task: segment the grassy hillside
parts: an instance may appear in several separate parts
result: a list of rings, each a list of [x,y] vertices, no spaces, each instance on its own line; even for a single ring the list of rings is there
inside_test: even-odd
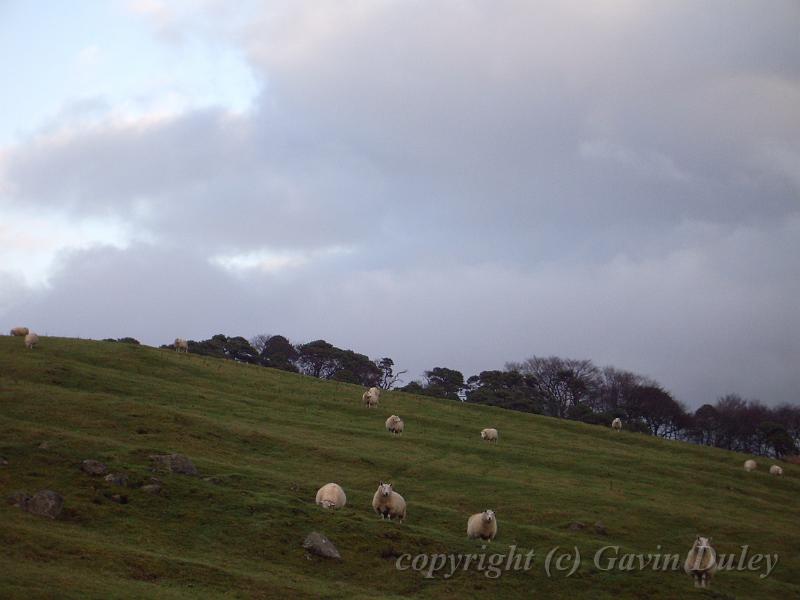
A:
[[[395,393],[385,393],[377,410],[360,406],[360,388],[247,365],[122,344],[43,337],[40,348],[26,352],[21,339],[0,336],[0,454],[9,464],[0,467],[0,493],[53,489],[66,497],[65,513],[55,521],[32,515],[3,502],[0,509],[0,597],[119,598],[127,597],[388,598],[466,598],[484,595],[506,598],[795,598],[800,596],[800,527],[797,517],[800,468],[787,464],[783,480],[768,476],[763,459],[759,471],[748,474],[740,467],[745,456],[560,420]],[[602,572],[591,563],[595,551],[605,545],[620,545],[620,552],[685,554],[697,533],[712,536],[719,552],[737,551],[746,543],[752,552],[779,553],[779,565],[768,579],[747,571],[718,573],[710,591],[696,591],[683,572]],[[491,579],[475,570],[427,579],[414,570],[398,571],[394,563],[402,553],[481,553],[481,543],[465,538],[467,515],[492,507],[498,515],[499,535],[489,550],[504,553],[514,543],[520,552],[536,550],[532,568]],[[136,487],[124,491],[79,470],[82,459],[101,459],[114,472],[128,472],[135,487],[152,476],[149,454],[175,452],[190,456],[201,476],[161,475],[165,494],[154,496]],[[371,512],[371,497],[380,479],[390,480],[409,503],[406,524],[383,522]],[[545,575],[545,554],[555,546],[580,550],[583,564],[573,576]],[[340,548],[341,562],[307,557],[300,543],[312,529],[324,533]],[[316,488],[332,480],[343,485],[349,504],[339,512],[328,512],[313,504]],[[394,439],[384,429],[384,419],[393,412],[405,418],[406,434]],[[481,442],[478,431],[486,426],[498,427],[501,438],[496,446]],[[608,528],[607,536],[597,535],[590,526],[601,519]],[[108,496],[117,491],[128,495],[128,504],[114,503]],[[590,525],[583,531],[570,531],[572,520]]]

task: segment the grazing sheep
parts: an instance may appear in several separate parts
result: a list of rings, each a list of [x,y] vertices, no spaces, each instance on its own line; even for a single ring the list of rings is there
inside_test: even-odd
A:
[[[393,491],[393,486],[389,483],[385,483],[381,481],[378,488],[373,497],[372,505],[374,510],[384,519],[388,517],[390,520],[398,517],[401,524],[406,516],[406,503],[403,497],[398,493]]]
[[[486,428],[481,431],[481,438],[486,441],[492,442],[498,442],[498,433],[497,429],[493,428]]]
[[[402,434],[404,427],[404,422],[399,416],[395,415],[391,415],[386,421],[385,425],[387,430],[393,434]]]
[[[684,571],[694,579],[695,587],[705,588],[709,586],[711,579],[717,568],[717,562],[716,551],[710,544],[711,538],[707,538],[698,536],[688,554],[684,564]]]
[[[370,387],[362,396],[362,400],[365,406],[370,407],[378,406],[380,394],[380,390],[376,387]]]
[[[744,462],[744,469],[749,472],[753,471],[757,468],[757,464],[755,460],[749,459]]]
[[[20,337],[25,336],[29,334],[29,328],[25,327],[15,327],[10,330],[10,335]]]
[[[770,475],[781,476],[783,475],[783,468],[777,465],[772,465],[769,470]]]
[[[176,338],[174,342],[175,352],[181,352],[188,353],[188,344],[187,340],[180,338]]]
[[[26,334],[24,342],[27,349],[33,349],[35,345],[39,343],[39,336],[34,332]]]
[[[622,429],[622,422],[620,418],[614,418],[611,424],[612,429],[619,431]]]
[[[336,508],[336,509],[344,507],[346,503],[346,496],[342,487],[335,483],[328,483],[320,488],[317,492],[315,502],[325,508]]]
[[[476,538],[480,538],[491,542],[496,536],[498,528],[497,522],[494,511],[487,509],[485,512],[473,514],[469,517],[467,525],[467,536],[472,539]]]

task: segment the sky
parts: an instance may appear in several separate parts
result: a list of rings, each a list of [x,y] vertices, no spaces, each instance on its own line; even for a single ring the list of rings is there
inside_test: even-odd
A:
[[[413,378],[435,365],[456,368],[467,376],[535,355],[586,358],[653,377],[691,408],[733,392],[771,404],[800,400],[800,3],[776,0],[768,8],[750,1],[647,1],[383,0],[199,1],[117,0],[73,3],[0,1],[0,326],[27,325],[40,334],[100,338],[130,336],[156,346],[175,339],[279,332],[297,343],[321,338],[376,358],[389,356]]]

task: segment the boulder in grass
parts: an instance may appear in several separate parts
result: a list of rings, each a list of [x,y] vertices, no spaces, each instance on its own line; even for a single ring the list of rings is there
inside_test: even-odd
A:
[[[107,475],[108,470],[107,466],[103,463],[99,461],[91,459],[87,459],[82,462],[81,466],[81,470],[90,475],[97,476]]]
[[[341,559],[341,555],[333,543],[325,536],[317,532],[311,532],[305,539],[302,545],[308,552],[324,558]]]
[[[198,470],[187,456],[180,454],[167,454],[163,455],[151,455],[150,457],[154,464],[154,469],[158,471],[165,471],[170,473],[174,473],[194,476],[198,476]]]
[[[9,498],[10,503],[32,514],[48,518],[55,519],[60,515],[63,509],[64,501],[62,495],[50,490],[41,490],[32,496],[24,492],[13,492]]]

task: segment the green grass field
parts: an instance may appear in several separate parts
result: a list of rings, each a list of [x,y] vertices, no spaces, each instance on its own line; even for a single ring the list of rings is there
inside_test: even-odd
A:
[[[126,344],[43,337],[39,348],[28,352],[19,338],[0,337],[0,454],[9,464],[0,467],[0,489],[5,497],[15,490],[55,489],[65,497],[65,512],[55,521],[31,515],[3,501],[0,512],[0,598],[196,598],[200,597],[261,598],[650,598],[800,598],[799,466],[784,465],[785,478],[769,477],[767,459],[754,474],[742,470],[743,455],[567,421],[397,393],[383,393],[378,409],[361,407],[361,388],[258,367]],[[780,561],[771,576],[760,579],[762,572],[719,572],[709,591],[696,589],[683,572],[601,570],[593,564],[593,554],[604,545],[620,546],[619,553],[685,553],[698,533],[712,537],[719,552],[777,553]],[[421,572],[395,569],[398,557],[406,553],[481,553],[481,542],[466,539],[466,517],[487,508],[496,510],[500,532],[488,552],[536,551],[529,571],[508,571],[495,580],[474,569],[428,579]],[[162,475],[164,495],[153,495],[134,487],[152,475],[149,454],[186,453],[200,470],[200,477]],[[381,479],[390,480],[409,503],[406,523],[382,522],[371,510],[371,497]],[[134,485],[125,491],[80,471],[80,462],[88,457],[106,462],[112,472],[128,472]],[[323,532],[340,548],[341,562],[307,556],[300,543],[312,530]],[[582,563],[575,574],[545,573],[545,556],[554,547],[581,553]],[[315,490],[330,480],[342,484],[349,504],[336,513],[314,505]],[[395,412],[407,423],[404,436],[393,438],[384,428],[384,419]],[[481,442],[479,430],[497,426],[501,439],[496,445]],[[128,504],[115,503],[107,497],[117,491],[128,495]],[[599,519],[609,532],[599,536],[591,527]],[[585,531],[570,531],[573,520],[590,525]]]

